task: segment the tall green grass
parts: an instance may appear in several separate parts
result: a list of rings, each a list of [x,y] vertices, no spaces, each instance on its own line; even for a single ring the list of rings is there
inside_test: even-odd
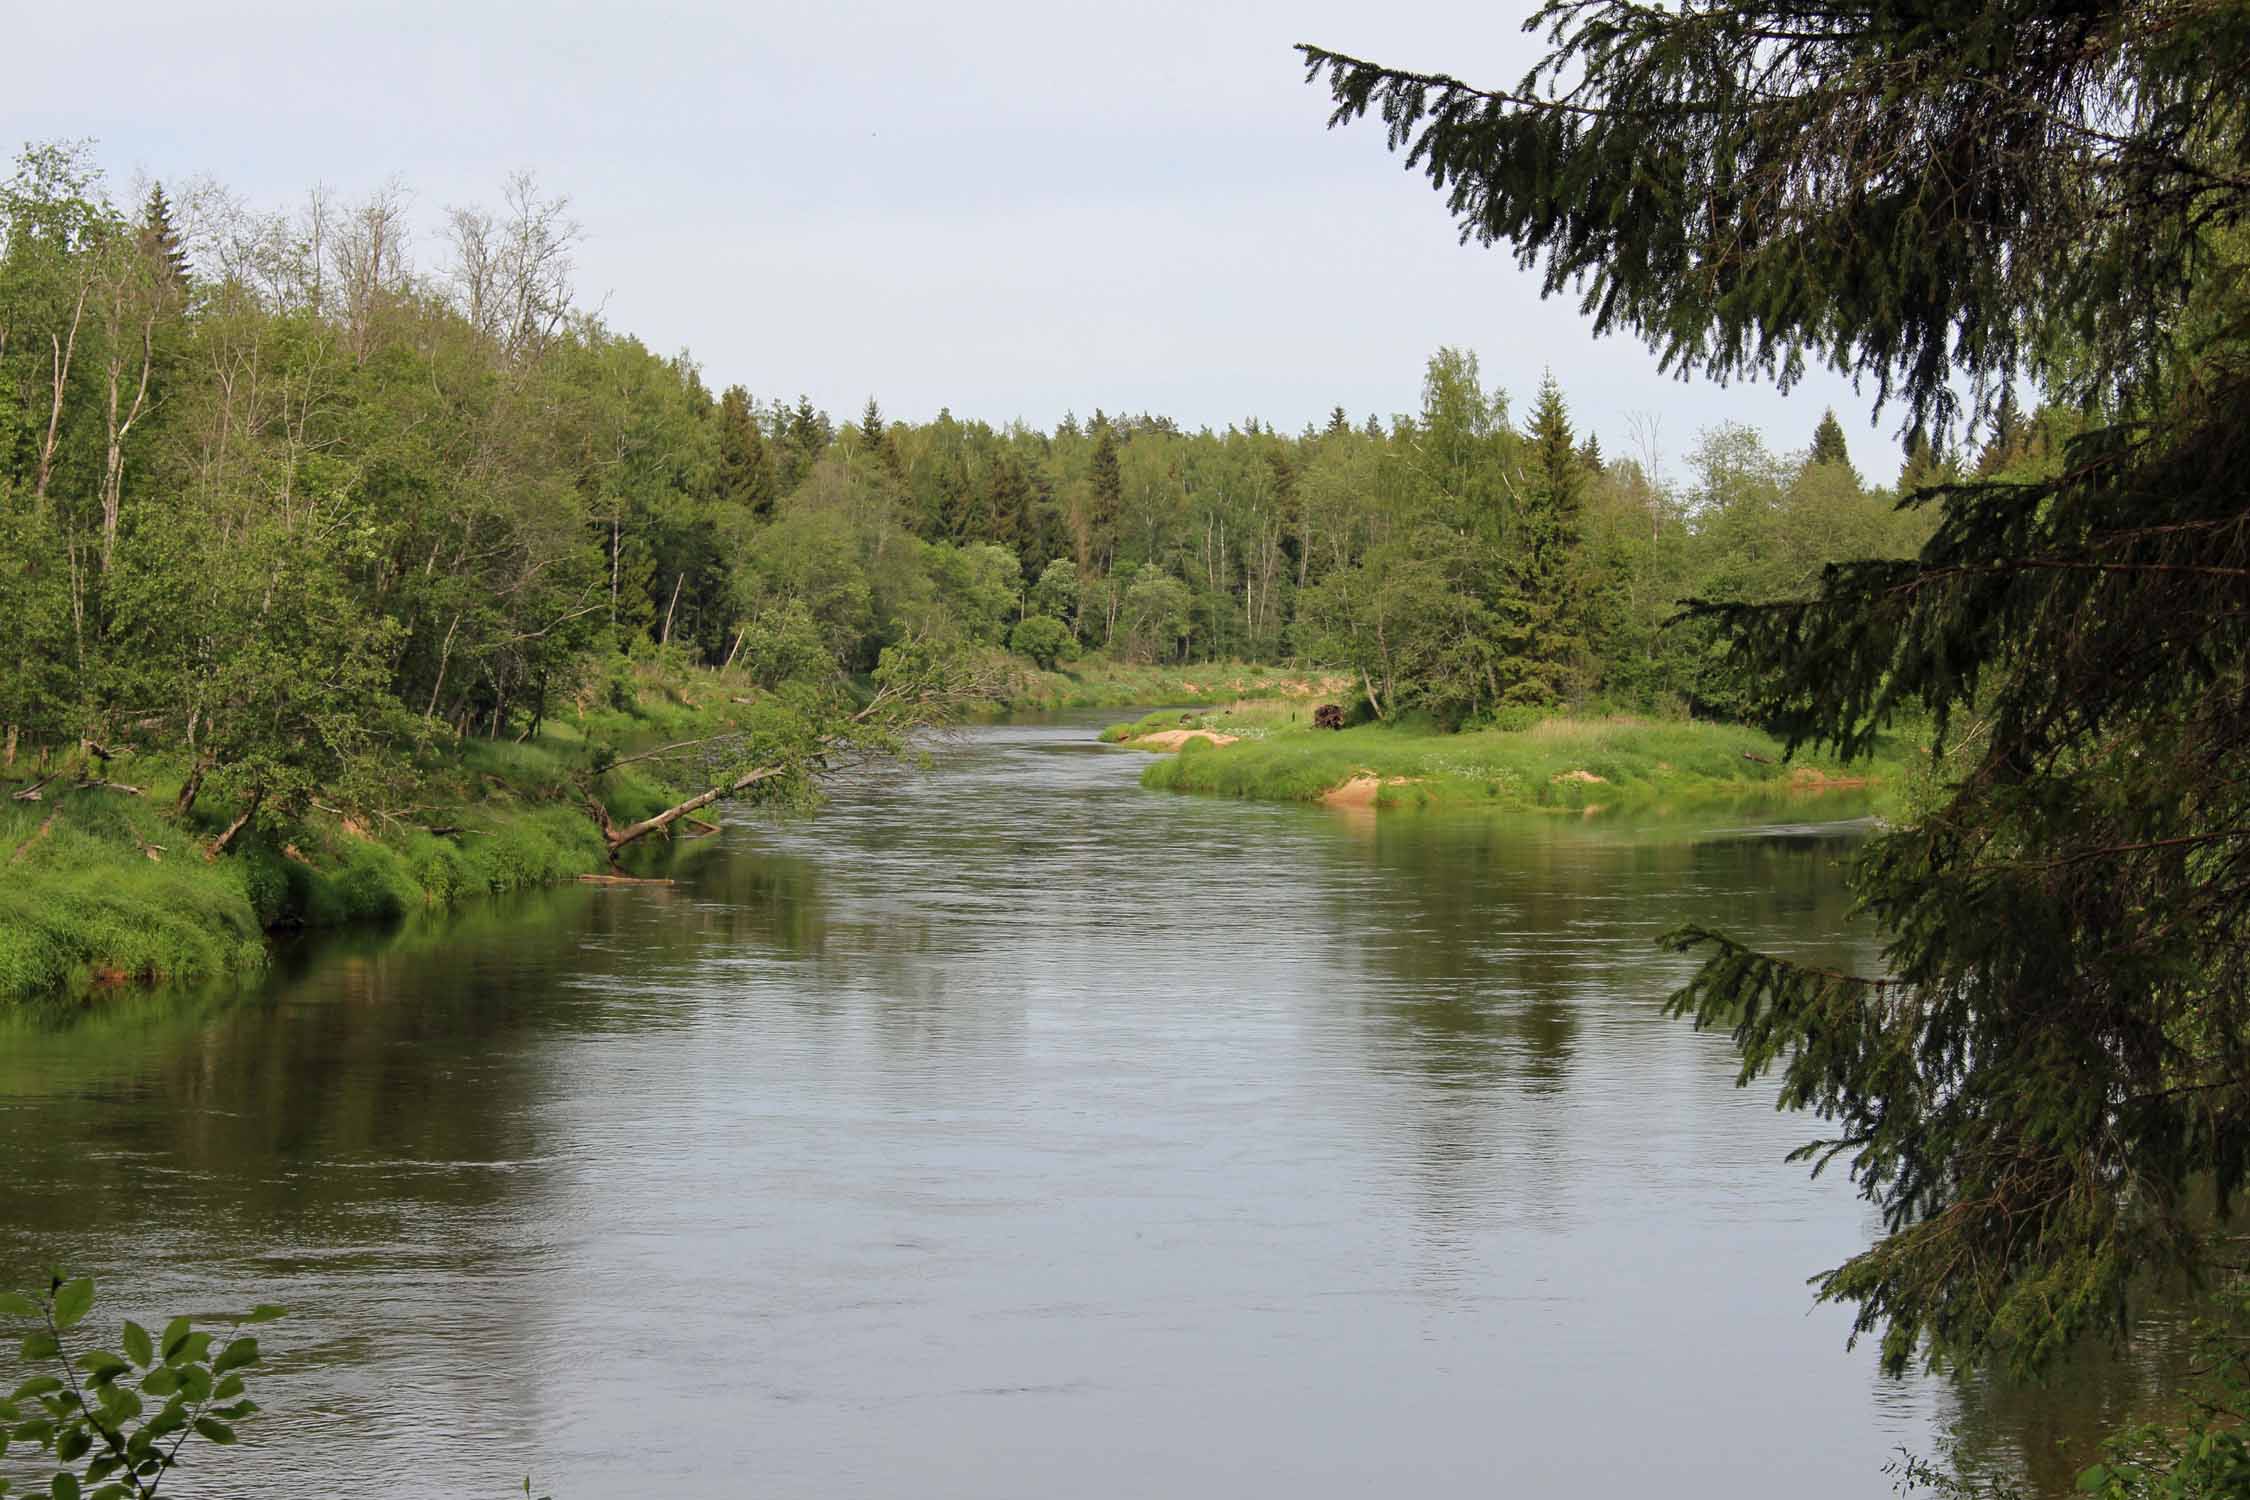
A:
[[[1685,721],[1579,720],[1556,718],[1523,730],[1442,733],[1428,726],[1371,724],[1341,731],[1282,728],[1225,747],[1192,740],[1180,753],[1150,763],[1141,779],[1147,787],[1277,801],[1313,801],[1362,775],[1382,779],[1376,805],[1389,808],[1464,806],[1569,810],[1699,801],[1805,789],[1807,770],[1829,779],[1875,777],[1887,785],[1903,779],[1908,766],[1906,746],[1893,746],[1870,766],[1801,755],[1785,763],[1780,743],[1752,728]],[[1222,716],[1197,722],[1226,733],[1257,729]]]

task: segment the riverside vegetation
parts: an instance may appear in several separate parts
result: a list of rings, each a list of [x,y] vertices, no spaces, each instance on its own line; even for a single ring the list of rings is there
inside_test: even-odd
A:
[[[1887,793],[1905,792],[1919,768],[1896,744],[1847,765],[1835,757],[1787,756],[1785,745],[1755,728],[1684,721],[1551,717],[1529,710],[1502,710],[1481,728],[1447,733],[1426,719],[1395,724],[1369,721],[1337,732],[1311,727],[1309,708],[1246,701],[1214,713],[1163,712],[1104,732],[1108,742],[1174,752],[1143,771],[1145,787],[1280,801],[1314,801],[1395,809],[1482,808],[1580,813],[1797,797],[1865,788],[1880,779]]]
[[[1549,380],[1524,418],[1459,350],[1431,358],[1418,411],[1281,433],[1259,421],[1193,433],[1158,415],[1066,417],[1050,431],[954,418],[893,422],[870,399],[854,423],[734,385],[714,394],[689,356],[661,356],[575,307],[568,203],[518,177],[497,209],[448,209],[427,274],[402,191],[260,211],[210,182],[141,185],[120,205],[84,144],[31,145],[0,189],[0,807],[0,998],[79,990],[108,980],[217,975],[256,963],[267,927],[328,924],[605,869],[630,845],[694,830],[696,812],[729,797],[808,801],[836,768],[902,747],[926,723],[990,707],[1225,702],[1339,681],[1373,718],[1446,734],[1533,707],[1727,721],[1747,715],[1746,679],[1707,624],[1665,625],[1684,595],[1776,600],[1804,592],[1834,557],[1911,553],[1928,522],[1853,471],[1832,414],[1804,452],[1778,455],[1741,427],[1703,435],[1683,486],[1668,482],[1649,425],[1634,457],[1607,456]],[[1952,474],[1951,458],[1920,445],[1904,480]],[[2030,429],[1984,455],[2014,460]]]

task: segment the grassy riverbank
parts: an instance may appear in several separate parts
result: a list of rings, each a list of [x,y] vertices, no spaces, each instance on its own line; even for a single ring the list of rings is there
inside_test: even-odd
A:
[[[1895,745],[1875,761],[1844,766],[1833,759],[1802,754],[1785,762],[1781,743],[1751,728],[1689,721],[1547,718],[1520,729],[1442,733],[1426,726],[1369,724],[1339,731],[1311,729],[1304,705],[1244,703],[1210,714],[1163,713],[1106,731],[1103,738],[1137,748],[1174,751],[1149,765],[1141,777],[1145,787],[1278,801],[1302,801],[1392,809],[1467,807],[1580,812],[1851,790],[1903,788],[1912,771],[1909,746]]]
[[[268,961],[267,932],[278,927],[320,928],[393,916],[608,870],[608,849],[573,779],[591,769],[597,745],[622,746],[710,733],[723,725],[728,698],[711,683],[647,673],[632,708],[569,709],[545,722],[536,741],[519,744],[481,740],[442,743],[415,759],[412,807],[364,821],[315,806],[282,818],[265,817],[222,858],[207,860],[201,852],[241,809],[207,793],[184,820],[172,812],[189,767],[186,757],[147,752],[118,756],[99,776],[139,790],[80,785],[88,768],[74,757],[14,768],[0,801],[0,1004],[127,983],[206,980],[255,971]],[[680,791],[638,766],[606,771],[599,785],[615,818],[645,817],[676,800]],[[32,802],[12,796],[51,776]]]

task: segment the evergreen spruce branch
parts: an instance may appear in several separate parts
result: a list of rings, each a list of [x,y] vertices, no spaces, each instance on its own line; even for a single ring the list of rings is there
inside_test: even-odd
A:
[[[1578,284],[1597,332],[1621,325],[1638,331],[1668,369],[1793,380],[1816,349],[1840,371],[1873,380],[1879,405],[1902,395],[1912,424],[1950,425],[1960,408],[1949,377],[1965,373],[1979,406],[2028,364],[2047,365],[2061,306],[2080,308],[2086,393],[2130,398],[2161,381],[2167,325],[2205,225],[2240,220],[2250,199],[2250,179],[2226,164],[2245,39],[2239,17],[2198,1],[2146,7],[2125,22],[2106,10],[2028,24],[1997,12],[1954,25],[1838,6],[1836,30],[1804,29],[1805,11],[1781,6],[1654,8],[1604,1],[1549,6],[1532,24],[1546,23],[1554,48],[1516,89],[1481,89],[1450,74],[1408,72],[1307,45],[1307,78],[1326,77],[1333,127],[1379,112],[1391,148],[1442,192],[1465,240],[1510,241],[1526,268],[1544,262],[1547,292]],[[2146,59],[2198,25],[2219,28],[2174,99]],[[2081,229],[2107,220],[2122,238],[2089,257]]]

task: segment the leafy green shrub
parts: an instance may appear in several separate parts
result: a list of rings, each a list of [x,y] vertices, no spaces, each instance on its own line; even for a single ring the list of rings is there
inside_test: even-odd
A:
[[[1053,670],[1058,662],[1073,660],[1079,655],[1078,642],[1069,628],[1059,619],[1043,614],[1029,616],[1017,624],[1009,638],[1010,650],[1033,660],[1042,670]]]
[[[235,1426],[260,1411],[246,1393],[246,1373],[260,1365],[259,1340],[238,1330],[283,1317],[283,1309],[265,1304],[225,1320],[225,1343],[184,1316],[175,1318],[157,1335],[126,1319],[115,1350],[95,1344],[73,1354],[68,1337],[91,1313],[95,1288],[90,1278],[65,1279],[55,1272],[43,1297],[0,1292],[0,1317],[30,1326],[18,1349],[23,1361],[55,1371],[25,1379],[0,1406],[0,1453],[11,1443],[26,1444],[55,1467],[41,1489],[55,1500],[143,1500],[156,1496],[192,1438],[223,1447],[236,1442]],[[13,1493],[10,1479],[0,1475],[0,1496]],[[147,1397],[161,1403],[152,1414]]]

